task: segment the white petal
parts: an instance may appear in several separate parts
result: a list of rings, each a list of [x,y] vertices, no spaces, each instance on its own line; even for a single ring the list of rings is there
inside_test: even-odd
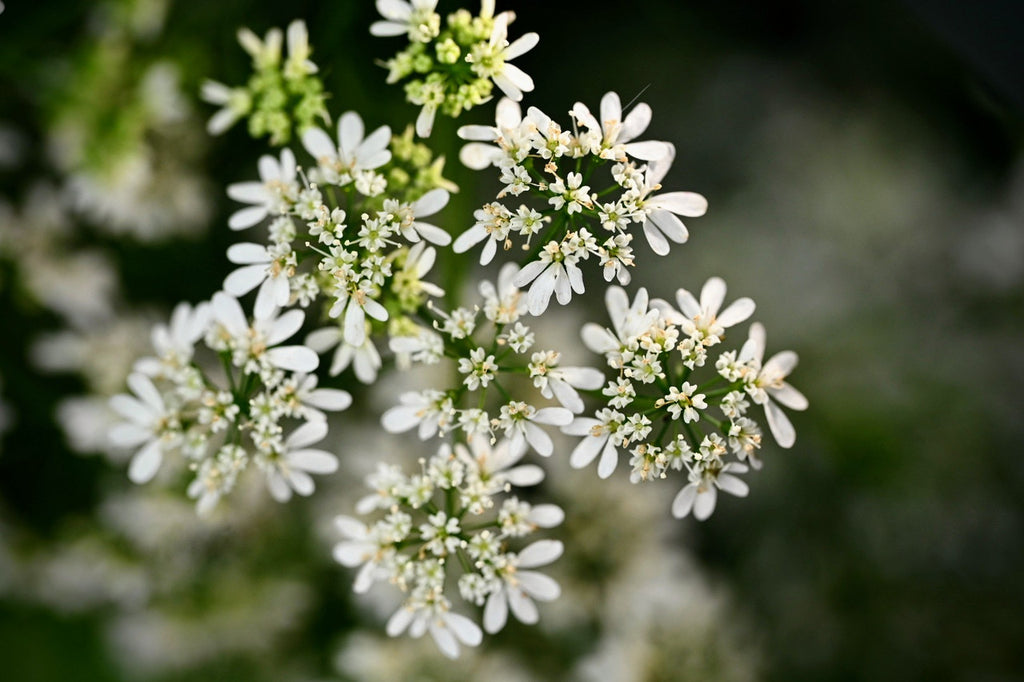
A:
[[[381,418],[381,423],[384,429],[391,433],[399,433],[407,431],[415,427],[422,421],[422,417],[418,413],[420,408],[408,406],[397,406],[385,411]]]
[[[288,473],[288,481],[292,488],[300,495],[308,497],[315,491],[315,484],[312,478],[306,473],[299,469],[291,469]]]
[[[259,263],[265,264],[270,262],[271,258],[267,250],[266,246],[254,243],[237,243],[229,247],[227,251],[228,260],[233,263],[243,265]]]
[[[347,161],[351,161],[355,158],[355,154],[364,137],[364,126],[361,118],[357,113],[350,111],[344,113],[340,119],[337,127],[339,147],[342,158]]]
[[[564,408],[554,407],[546,407],[538,410],[534,415],[531,421],[536,423],[559,426],[564,426],[570,424],[574,418],[572,412]]]
[[[248,332],[249,325],[241,306],[235,298],[223,292],[217,292],[212,299],[212,308],[214,317],[233,337],[239,337]]]
[[[648,199],[647,206],[654,208],[663,209],[686,217],[701,217],[707,212],[708,202],[702,194],[691,192],[677,191],[657,195]]]
[[[458,642],[454,635],[448,628],[438,624],[435,620],[430,622],[430,632],[434,640],[443,654],[450,659],[454,659],[458,657],[460,650]]]
[[[557,283],[557,273],[559,269],[557,266],[552,266],[535,279],[528,292],[528,308],[531,315],[538,316],[544,313],[548,306],[552,294]]]
[[[628,155],[640,160],[651,161],[656,161],[668,157],[671,153],[671,148],[668,143],[660,141],[643,141],[641,142],[634,142],[624,145],[624,150]]]
[[[774,355],[765,362],[762,372],[765,374],[784,377],[789,375],[796,367],[798,363],[798,357],[796,353],[792,351],[783,351]]]
[[[153,436],[152,431],[137,424],[131,423],[120,423],[113,426],[108,435],[109,442],[115,446],[128,448],[140,446]]]
[[[333,520],[335,528],[339,533],[348,538],[356,540],[360,540],[365,539],[368,535],[368,530],[365,524],[357,519],[344,515],[338,515]]]
[[[419,137],[425,138],[430,136],[436,114],[436,106],[424,106],[420,110],[415,125],[416,132]]]
[[[338,389],[324,388],[313,391],[305,397],[304,403],[324,410],[333,411],[339,411],[347,409],[352,403],[352,396],[346,391]]]
[[[323,450],[313,449],[303,449],[289,453],[287,458],[290,465],[307,472],[318,474],[328,474],[336,472],[339,464],[336,456]]]
[[[484,628],[488,633],[493,634],[499,632],[505,625],[507,621],[508,607],[504,586],[502,589],[491,593],[488,597],[484,610],[483,619]]]
[[[527,52],[537,45],[539,41],[539,35],[534,32],[530,32],[513,41],[503,52],[503,57],[507,62]]]
[[[482,641],[482,632],[475,622],[460,614],[449,611],[444,619],[446,624],[454,634],[458,640],[469,646],[478,646]]]
[[[253,206],[236,211],[229,219],[228,225],[230,229],[235,230],[245,229],[257,224],[267,216],[268,212],[264,206]]]
[[[776,401],[782,405],[791,409],[798,410],[806,410],[809,404],[807,398],[799,391],[787,383],[783,383],[781,386],[768,389],[769,395]]]
[[[546,473],[539,466],[526,464],[516,467],[503,472],[503,476],[508,482],[517,487],[524,487],[536,485],[544,479]]]
[[[353,299],[350,299],[347,306],[344,321],[344,339],[346,343],[354,347],[360,347],[364,342],[366,337],[365,320],[365,314],[362,307]]]
[[[265,280],[267,273],[267,266],[263,264],[256,264],[242,267],[235,270],[226,277],[223,284],[224,291],[234,296],[239,297],[248,293],[254,289]]]
[[[510,608],[512,612],[519,621],[528,624],[535,624],[539,619],[539,614],[535,604],[526,593],[515,587],[508,587],[508,599]]]
[[[718,323],[724,327],[730,327],[740,323],[748,319],[754,312],[756,308],[755,302],[746,296],[735,301],[728,306],[718,316]]]
[[[668,242],[653,221],[648,217],[643,226],[643,231],[652,250],[658,255],[667,255],[670,250]]]
[[[730,474],[720,473],[716,481],[717,486],[724,491],[738,497],[746,497],[749,493],[749,487],[746,482],[739,478]]]
[[[266,352],[266,356],[272,365],[285,370],[300,372],[313,372],[319,364],[319,358],[314,351],[304,346],[284,346],[270,349]]]
[[[560,586],[555,580],[544,574],[532,571],[519,571],[516,575],[523,590],[530,596],[535,599],[542,601],[551,601],[558,598],[561,593]]]
[[[683,518],[690,514],[694,504],[697,494],[697,485],[691,484],[684,487],[675,497],[672,504],[672,515],[676,518]]]
[[[794,427],[782,409],[772,401],[770,400],[765,403],[765,411],[769,427],[772,434],[780,447],[789,448],[793,446],[796,436]]]
[[[564,553],[564,546],[562,542],[558,540],[545,539],[536,541],[525,548],[519,553],[519,568],[534,568],[547,565],[558,559]]]
[[[142,484],[149,482],[156,474],[162,462],[162,452],[159,440],[153,440],[134,455],[129,465],[128,476],[133,483]]]
[[[664,235],[676,243],[685,243],[689,235],[686,227],[673,213],[664,210],[656,209],[650,214],[650,220],[653,220]]]
[[[369,29],[371,34],[378,37],[394,37],[406,34],[409,28],[405,24],[388,21],[378,21],[371,24]]]
[[[234,183],[227,187],[227,195],[232,199],[236,201],[252,204],[262,205],[267,201],[268,197],[267,189],[264,183],[255,181],[246,181],[248,182]]]
[[[340,342],[341,338],[341,330],[336,327],[329,327],[316,330],[310,333],[305,340],[305,344],[316,352],[321,353],[328,351]]]
[[[721,307],[727,292],[726,282],[718,277],[711,277],[705,283],[701,291],[700,302],[703,309],[708,311],[711,315],[716,315]]]
[[[267,333],[267,345],[276,345],[294,335],[301,327],[305,318],[305,313],[300,310],[294,309],[286,312],[276,319],[272,324]]]
[[[649,105],[641,102],[637,104],[626,116],[622,123],[622,127],[618,137],[617,142],[622,143],[626,143],[634,139],[645,131],[651,121],[652,115],[652,111]],[[653,144],[662,145],[663,143],[656,142],[638,143],[639,144]],[[637,158],[646,158],[634,154]],[[650,158],[660,158],[656,156]]]
[[[602,98],[600,104],[600,117],[602,124],[609,121],[617,122],[621,121],[622,113],[620,97],[614,92],[608,92]]]
[[[142,374],[134,373],[127,377],[127,383],[131,390],[148,406],[155,412],[159,413],[163,412],[165,407],[163,399],[160,393],[156,388],[150,378]]]
[[[323,158],[333,159],[337,158],[338,153],[337,148],[335,143],[327,133],[321,129],[316,127],[311,127],[304,131],[302,135],[302,144],[313,158],[319,160]]]
[[[603,479],[610,477],[617,465],[618,459],[618,452],[613,442],[610,438],[606,444],[602,453],[598,466],[598,476]]]
[[[430,216],[439,211],[447,205],[450,195],[446,190],[438,188],[428,192],[412,204],[412,208],[415,216],[420,217]]]
[[[576,417],[573,422],[561,428],[562,432],[568,435],[583,436],[588,436],[594,426],[601,424],[599,420],[588,417]]]
[[[549,264],[538,259],[527,264],[521,268],[512,281],[513,286],[521,289],[527,285],[548,268]]]
[[[698,520],[703,521],[710,517],[716,507],[717,495],[716,489],[712,486],[698,492],[694,503],[693,510],[694,517]]]
[[[395,637],[403,633],[412,621],[415,614],[414,611],[403,605],[391,616],[386,625],[386,632],[390,637]]]
[[[440,246],[446,246],[452,241],[452,237],[444,230],[432,224],[417,221],[413,223],[413,227],[424,239],[433,244]]]
[[[607,437],[598,437],[588,436],[579,443],[574,449],[570,457],[570,466],[577,469],[582,468],[590,464],[600,451],[607,440]]]
[[[285,442],[288,447],[294,449],[299,449],[320,441],[324,439],[328,432],[328,427],[326,423],[322,421],[312,421],[305,423],[293,431],[287,438]]]
[[[543,528],[551,528],[559,525],[564,521],[565,515],[564,511],[558,506],[551,504],[541,504],[533,507],[528,515],[529,521]]]

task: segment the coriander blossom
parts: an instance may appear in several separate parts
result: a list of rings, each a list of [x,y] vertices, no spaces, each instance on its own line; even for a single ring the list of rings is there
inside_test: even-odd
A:
[[[408,2],[404,0],[376,0],[376,9],[384,17],[384,21],[375,21],[370,28],[370,34],[380,37],[389,37],[407,34],[411,42],[426,43],[439,34],[440,17],[435,11],[438,0],[412,0]]]
[[[353,181],[360,171],[375,169],[387,163],[391,158],[391,152],[387,149],[391,139],[391,129],[387,126],[381,126],[364,139],[365,128],[361,118],[357,113],[349,111],[343,114],[337,124],[337,143],[322,129],[315,127],[308,128],[302,135],[303,146],[317,160],[319,176],[327,184],[344,185]]]
[[[535,624],[540,619],[534,600],[552,601],[560,596],[561,589],[558,583],[547,575],[526,569],[536,568],[550,564],[562,555],[565,546],[558,540],[537,540],[517,554],[509,553],[495,567],[494,572],[500,580],[500,586],[491,593],[486,602],[483,621],[486,632],[493,634],[504,628],[509,610],[523,624]]]
[[[674,158],[674,147],[670,154],[649,164],[644,175],[643,185],[634,202],[644,217],[643,230],[651,249],[658,255],[667,255],[670,249],[668,240],[681,244],[687,241],[689,234],[687,229],[677,216],[692,217],[701,217],[707,212],[707,201],[702,195],[692,192],[670,192],[662,194],[653,194],[661,187],[660,182],[668,171]]]
[[[624,119],[619,96],[614,92],[608,92],[602,98],[600,104],[600,123],[583,103],[576,102],[570,114],[590,132],[601,136],[594,140],[592,152],[605,159],[624,161],[626,154],[638,159],[652,161],[671,155],[672,150],[669,143],[655,141],[633,142],[633,140],[645,131],[650,122],[652,115],[650,107],[645,103],[638,103]]]
[[[741,349],[739,361],[748,364],[754,368],[755,374],[744,377],[747,391],[755,402],[763,405],[770,430],[777,443],[784,448],[792,447],[795,441],[795,428],[778,404],[800,411],[807,409],[809,403],[803,394],[784,381],[797,365],[798,357],[793,351],[783,351],[775,354],[762,365],[761,362],[765,351],[766,331],[761,323],[753,323],[750,328],[748,340]]]
[[[651,304],[660,310],[665,320],[680,327],[683,332],[706,347],[720,343],[725,329],[747,320],[754,312],[756,305],[752,299],[745,297],[736,300],[719,313],[726,294],[726,283],[720,277],[713,277],[708,279],[702,288],[699,302],[688,290],[681,288],[677,290],[678,312],[662,299],[655,299]]]
[[[257,453],[254,460],[265,472],[267,486],[273,497],[280,502],[287,502],[291,497],[293,491],[304,496],[312,495],[315,487],[311,474],[327,474],[335,472],[338,467],[338,461],[335,455],[323,450],[306,447],[320,441],[327,435],[328,427],[325,420],[315,420],[306,423],[296,429],[278,446],[269,453]]]
[[[484,78],[489,78],[511,99],[518,102],[522,100],[524,93],[534,90],[534,83],[531,77],[514,65],[507,63],[532,49],[539,41],[539,34],[532,32],[525,34],[510,44],[507,39],[508,25],[514,15],[510,12],[503,12],[494,18],[493,28],[488,42],[479,44],[467,58],[474,73]]]
[[[301,345],[277,346],[283,341],[294,335],[302,325],[305,317],[303,311],[292,309],[279,316],[275,308],[265,317],[256,317],[250,326],[237,299],[224,292],[219,292],[212,298],[212,314],[218,326],[208,334],[208,339],[214,342],[211,346],[216,350],[227,350],[231,352],[232,362],[247,373],[259,373],[264,376],[273,369],[304,372],[311,372],[319,365],[319,359],[312,349]]]
[[[297,166],[294,154],[286,148],[281,151],[280,160],[270,155],[261,156],[258,163],[260,182],[251,181],[229,184],[227,191],[229,197],[237,201],[251,205],[235,212],[229,219],[228,226],[235,231],[253,227],[269,215],[285,215],[298,200],[299,188],[297,181]]]

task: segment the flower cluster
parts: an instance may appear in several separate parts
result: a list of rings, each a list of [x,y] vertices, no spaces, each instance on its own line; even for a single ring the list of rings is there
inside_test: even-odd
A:
[[[137,362],[125,393],[110,402],[124,420],[110,432],[114,443],[137,450],[128,469],[132,481],[152,480],[168,454],[180,454],[194,475],[187,492],[207,513],[254,462],[277,500],[313,493],[313,475],[332,473],[341,463],[333,453],[311,447],[328,435],[327,411],[344,410],[352,401],[341,373],[351,366],[356,380],[373,384],[386,366],[447,365],[449,378],[400,394],[380,418],[385,431],[443,441],[417,475],[382,464],[368,482],[374,493],[357,504],[359,514],[381,513],[372,523],[338,516],[337,561],[358,570],[357,593],[385,579],[405,593],[404,603],[386,625],[389,635],[429,633],[449,657],[483,638],[478,624],[453,610],[452,593],[483,611],[483,630],[502,630],[509,611],[526,624],[538,620],[536,604],[559,596],[559,585],[534,569],[557,559],[562,543],[544,539],[519,548],[520,538],[561,523],[563,512],[553,505],[531,505],[510,492],[542,481],[544,470],[519,461],[530,451],[547,458],[557,452],[550,428],[580,438],[567,459],[577,469],[597,460],[601,479],[614,473],[621,451],[628,453],[634,484],[685,470],[689,481],[674,499],[673,515],[705,519],[713,512],[718,490],[745,496],[748,487],[740,476],[760,464],[761,429],[749,410],[761,404],[770,430],[783,448],[794,444],[794,430],[780,406],[804,410],[806,399],[785,381],[797,358],[788,351],[764,360],[765,330],[755,322],[740,350],[717,351],[728,329],[750,318],[755,304],[745,297],[724,308],[725,283],[712,277],[697,297],[680,288],[675,305],[612,285],[605,295],[612,325],[585,324],[582,342],[605,359],[605,370],[566,362],[566,349],[544,343],[531,317],[546,312],[552,295],[563,305],[585,291],[584,262],[595,258],[606,282],[629,283],[636,225],[659,256],[689,237],[680,217],[702,216],[708,204],[699,193],[660,190],[675,153],[669,142],[640,140],[652,116],[647,104],[624,107],[614,92],[603,96],[597,116],[579,101],[571,108],[572,126],[566,129],[532,106],[524,117],[517,101],[533,82],[508,62],[538,42],[535,33],[507,43],[511,11],[495,15],[492,1],[485,0],[479,17],[458,10],[442,30],[435,0],[377,0],[383,18],[370,29],[376,35],[407,35],[412,45],[389,62],[392,82],[417,73],[406,92],[422,109],[415,130],[425,137],[438,109],[452,116],[487,99],[493,82],[511,97],[498,101],[495,126],[464,125],[461,158],[472,169],[498,168],[504,188],[473,215],[477,222],[456,237],[435,220],[457,188],[442,177],[444,159],[413,138],[411,127],[398,137],[385,125],[369,132],[357,112],[344,112],[331,131],[315,126],[323,101],[302,22],[288,27],[289,58],[282,63],[280,30],[261,41],[245,30],[240,36],[258,71],[247,90],[232,92],[209,126],[216,131],[250,112],[250,133],[284,144],[293,131],[311,160],[302,167],[291,148],[258,159],[259,179],[231,184],[227,195],[244,205],[227,220],[232,231],[265,227],[265,236],[231,245],[226,256],[237,267],[207,303],[180,306],[153,335],[154,356]],[[439,249],[463,253],[482,242],[481,265],[512,249],[517,235],[524,255],[478,285],[479,303],[469,306],[426,279],[434,267],[466,268],[456,260],[437,259]],[[303,344],[286,345],[308,322]],[[251,315],[239,301],[252,295]]]
[[[288,501],[293,491],[308,496],[315,488],[310,474],[332,473],[338,467],[336,455],[308,447],[327,436],[326,411],[344,410],[352,400],[346,391],[317,387],[317,377],[310,374],[320,362],[315,352],[302,345],[281,345],[301,328],[305,314],[296,309],[280,314],[275,306],[249,320],[237,299],[221,291],[210,302],[194,307],[180,303],[169,324],[156,327],[153,334],[155,356],[139,359],[127,381],[132,393],[114,396],[109,405],[124,419],[111,430],[110,439],[117,446],[137,449],[130,462],[128,475],[136,484],[154,479],[167,454],[180,454],[195,474],[188,490],[200,513],[207,513],[235,486],[238,476],[253,463],[263,472],[270,492],[279,501]],[[221,357],[223,381],[212,380],[213,371],[196,360],[198,342]]]
[[[310,60],[311,52],[306,25],[301,21],[294,21],[288,26],[286,35],[288,54],[284,59],[282,55],[282,45],[285,38],[280,29],[272,28],[262,40],[248,28],[239,29],[238,40],[244,50],[251,56],[254,73],[246,85],[232,88],[216,81],[208,80],[203,84],[202,96],[205,101],[222,107],[208,122],[208,131],[214,135],[224,132],[242,118],[248,118],[248,131],[254,138],[269,136],[271,145],[288,144],[293,134],[328,118],[322,81],[317,77],[318,67]]]
[[[535,601],[555,600],[561,592],[557,581],[532,569],[550,564],[562,554],[562,542],[546,539],[536,540],[519,550],[511,549],[542,528],[559,526],[565,514],[553,504],[533,505],[510,494],[513,487],[534,486],[544,478],[544,471],[534,465],[519,463],[526,449],[507,439],[493,445],[479,436],[454,446],[442,445],[437,454],[423,462],[421,474],[405,475],[398,467],[382,464],[366,481],[374,492],[356,504],[359,514],[384,514],[370,525],[349,516],[338,516],[334,522],[343,539],[334,549],[335,560],[348,567],[359,567],[353,590],[363,594],[377,581],[388,581],[406,595],[401,606],[389,620],[385,629],[392,637],[407,631],[415,638],[429,631],[443,653],[454,658],[459,654],[461,644],[475,646],[482,641],[482,630],[473,620],[453,610],[454,591],[469,605],[483,608],[483,628],[493,634],[505,627],[509,611],[524,624],[536,623],[539,615]]]
[[[458,384],[445,390],[432,389],[400,395],[400,404],[386,411],[382,419],[384,428],[392,432],[403,432],[416,428],[420,437],[426,439],[459,431],[466,437],[507,438],[517,447],[527,444],[541,456],[551,456],[555,447],[544,426],[566,426],[585,406],[578,391],[601,388],[603,376],[597,369],[563,365],[560,352],[553,350],[534,350],[535,334],[522,320],[527,311],[525,297],[512,283],[517,269],[514,264],[505,264],[496,283],[481,282],[482,305],[471,308],[459,308],[447,313],[430,308],[435,315],[433,329],[421,328],[416,336],[392,339],[392,350],[409,354],[411,362],[435,363],[447,355],[457,362]],[[539,406],[514,398],[513,382],[526,378],[543,398],[556,400],[559,405]]]
[[[460,128],[459,136],[469,141],[459,156],[470,168],[498,167],[503,187],[495,200],[474,213],[475,223],[455,240],[454,251],[462,253],[484,241],[480,257],[481,265],[493,260],[499,244],[508,251],[517,236],[527,254],[525,264],[515,279],[516,286],[530,285],[529,310],[534,316],[544,313],[553,293],[561,305],[585,291],[582,263],[592,258],[601,266],[605,280],[628,284],[635,259],[631,226],[640,225],[652,250],[660,256],[669,253],[669,242],[684,243],[689,232],[678,216],[700,217],[708,206],[703,196],[692,192],[658,192],[674,157],[674,146],[664,141],[635,141],[647,128],[652,110],[642,102],[624,117],[619,95],[610,91],[600,101],[600,123],[584,104],[577,102],[571,111],[574,127],[566,129],[535,107],[530,107],[524,117],[518,104],[506,98],[497,104],[496,126],[471,125]],[[611,166],[607,187],[591,188],[599,178],[593,174],[602,166]],[[506,205],[510,197],[535,196],[535,204]]]
[[[430,135],[437,112],[454,117],[491,99],[493,85],[497,85],[507,96],[517,101],[534,88],[533,79],[509,61],[533,49],[540,37],[535,33],[528,33],[509,44],[508,26],[516,16],[511,10],[494,15],[494,0],[483,0],[480,14],[475,17],[463,8],[447,17],[446,26],[442,29],[440,15],[435,11],[438,0],[377,0],[377,8],[384,19],[373,24],[370,30],[376,36],[407,36],[410,45],[385,63],[389,71],[387,83],[395,83],[409,78],[404,87],[409,102],[422,107],[416,122],[416,133],[423,138]]]
[[[769,428],[780,446],[790,448],[796,439],[793,427],[779,405],[802,411],[808,404],[803,395],[784,380],[798,363],[793,351],[780,352],[764,362],[765,330],[758,322],[751,325],[749,337],[739,350],[721,351],[713,364],[717,373],[703,379],[698,377],[707,365],[709,350],[724,341],[727,329],[748,320],[756,306],[750,298],[741,298],[722,309],[726,293],[725,281],[713,276],[703,287],[699,299],[685,289],[677,290],[677,308],[659,298],[649,302],[646,290],[640,289],[631,304],[625,291],[615,286],[608,290],[606,301],[613,328],[588,323],[582,330],[583,341],[590,349],[603,355],[609,369],[602,392],[606,404],[591,416],[577,418],[562,430],[582,438],[569,457],[572,467],[583,468],[599,457],[598,474],[605,479],[617,468],[620,448],[630,454],[631,480],[636,483],[667,477],[669,470],[686,471],[689,481],[673,501],[672,514],[680,518],[690,514],[703,521],[715,510],[718,489],[740,497],[748,494],[748,486],[738,475],[761,467],[762,429],[749,413],[751,403],[763,406]]]

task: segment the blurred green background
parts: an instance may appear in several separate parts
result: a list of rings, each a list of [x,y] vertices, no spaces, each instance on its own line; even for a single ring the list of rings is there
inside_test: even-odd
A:
[[[756,650],[749,677],[781,681],[1024,679],[1024,403],[1019,396],[1024,377],[1024,118],[1024,16],[1018,3],[729,2],[593,4],[519,2],[513,34],[537,30],[541,44],[517,62],[538,84],[527,100],[560,120],[577,99],[593,106],[607,89],[648,102],[655,113],[648,137],[673,141],[678,158],[664,185],[706,194],[710,213],[690,223],[691,242],[636,275],[634,282],[663,297],[721,274],[734,296],[753,295],[772,350],[795,349],[802,361],[791,381],[811,399],[811,409],[794,417],[799,439],[790,452],[769,448],[748,500],[723,502],[709,522],[680,521],[667,541],[681,544],[705,578],[732,596],[716,618],[735,623],[744,649]],[[54,134],[67,118],[104,137],[92,153],[102,157],[122,136],[119,95],[158,59],[176,65],[191,114],[183,120],[196,138],[176,149],[183,170],[203,177],[189,235],[150,239],[104,230],[102,219],[81,215],[50,241],[66,251],[102,248],[121,283],[118,306],[166,311],[175,301],[207,298],[226,274],[226,184],[252,177],[262,147],[238,128],[208,140],[201,128],[214,109],[197,101],[199,85],[207,76],[233,85],[246,79],[249,61],[234,39],[242,24],[258,33],[303,17],[336,115],[355,108],[372,127],[385,122],[400,131],[416,114],[373,62],[390,57],[395,45],[367,35],[376,14],[371,2],[170,2],[157,29],[111,39],[112,14],[150,3],[11,2],[0,16],[0,185],[7,208],[0,247],[0,393],[7,425],[0,449],[0,642],[5,680],[227,680],[333,679],[336,641],[363,616],[349,595],[350,576],[332,565],[316,531],[324,505],[266,506],[234,530],[152,553],[142,569],[152,577],[186,551],[204,568],[192,605],[217,602],[239,574],[283,576],[301,586],[308,602],[281,637],[186,666],[142,669],[119,664],[106,628],[116,608],[103,600],[74,609],[45,599],[49,574],[30,592],[20,572],[54,547],[93,536],[139,552],[98,521],[118,513],[109,496],[129,487],[121,466],[73,452],[54,420],[59,402],[92,386],[83,372],[46,373],[34,359],[34,343],[67,323],[26,284],[29,266],[18,251],[36,223],[20,208],[41,177],[57,188],[91,159],[55,163]],[[545,640],[543,632],[512,628],[489,647],[527,660],[528,678],[564,679],[571,658],[587,655],[595,633],[581,631]],[[444,214],[457,234],[490,187],[473,196],[472,176],[457,164],[456,123],[440,119],[430,142],[450,159],[445,173],[465,188]],[[710,658],[636,677],[644,679],[735,679]],[[285,592],[253,608],[286,612],[295,601]],[[488,111],[473,111],[465,121],[486,122]],[[139,644],[124,632],[113,647]],[[95,47],[110,40],[115,59]]]

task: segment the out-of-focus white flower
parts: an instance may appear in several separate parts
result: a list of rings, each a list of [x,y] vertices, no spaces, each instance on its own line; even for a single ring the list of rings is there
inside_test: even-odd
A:
[[[173,311],[169,324],[159,324],[153,327],[151,340],[156,356],[138,359],[134,367],[135,371],[154,377],[173,377],[177,375],[191,363],[195,350],[195,345],[206,333],[211,317],[210,303],[204,302],[193,307],[184,302],[178,304]]]
[[[110,407],[127,421],[114,426],[110,433],[110,441],[118,447],[142,447],[132,456],[127,476],[134,482],[140,484],[148,482],[155,476],[162,462],[164,451],[178,444],[182,437],[181,426],[176,410],[167,407],[162,396],[148,376],[135,372],[128,377],[128,384],[134,395],[120,394],[110,399]]]
[[[748,469],[747,465],[737,462],[731,462],[713,467],[695,467],[690,474],[690,483],[678,493],[672,504],[672,514],[677,518],[683,518],[691,512],[698,521],[706,520],[714,511],[717,499],[717,491],[722,490],[738,497],[744,497],[750,492],[747,484],[734,474],[746,473]]]
[[[557,582],[545,574],[529,570],[523,570],[547,565],[559,558],[564,550],[563,544],[556,540],[537,540],[517,554],[507,555],[508,563],[497,572],[501,582],[499,587],[491,593],[487,600],[484,611],[484,629],[491,634],[498,632],[506,625],[509,608],[517,619],[526,624],[535,624],[540,619],[534,600],[551,601],[560,597],[561,589]]]
[[[442,653],[451,658],[457,658],[460,652],[460,643],[469,646],[478,646],[482,640],[482,631],[471,619],[450,610],[450,602],[441,595],[421,602],[405,603],[389,620],[386,626],[386,631],[389,636],[396,637],[407,630],[412,637],[417,638],[429,631]]]
[[[438,35],[440,26],[440,16],[434,11],[438,0],[412,0],[408,2],[404,0],[376,0],[377,11],[384,17],[384,21],[376,21],[370,27],[371,34],[380,37],[390,37],[406,34],[411,42],[426,43]]]
[[[382,360],[370,335],[364,335],[363,343],[356,347],[343,340],[343,330],[336,326],[313,331],[307,336],[304,344],[318,353],[324,353],[337,346],[328,373],[334,377],[351,365],[358,380],[367,385],[376,381],[377,374],[382,365]]]

